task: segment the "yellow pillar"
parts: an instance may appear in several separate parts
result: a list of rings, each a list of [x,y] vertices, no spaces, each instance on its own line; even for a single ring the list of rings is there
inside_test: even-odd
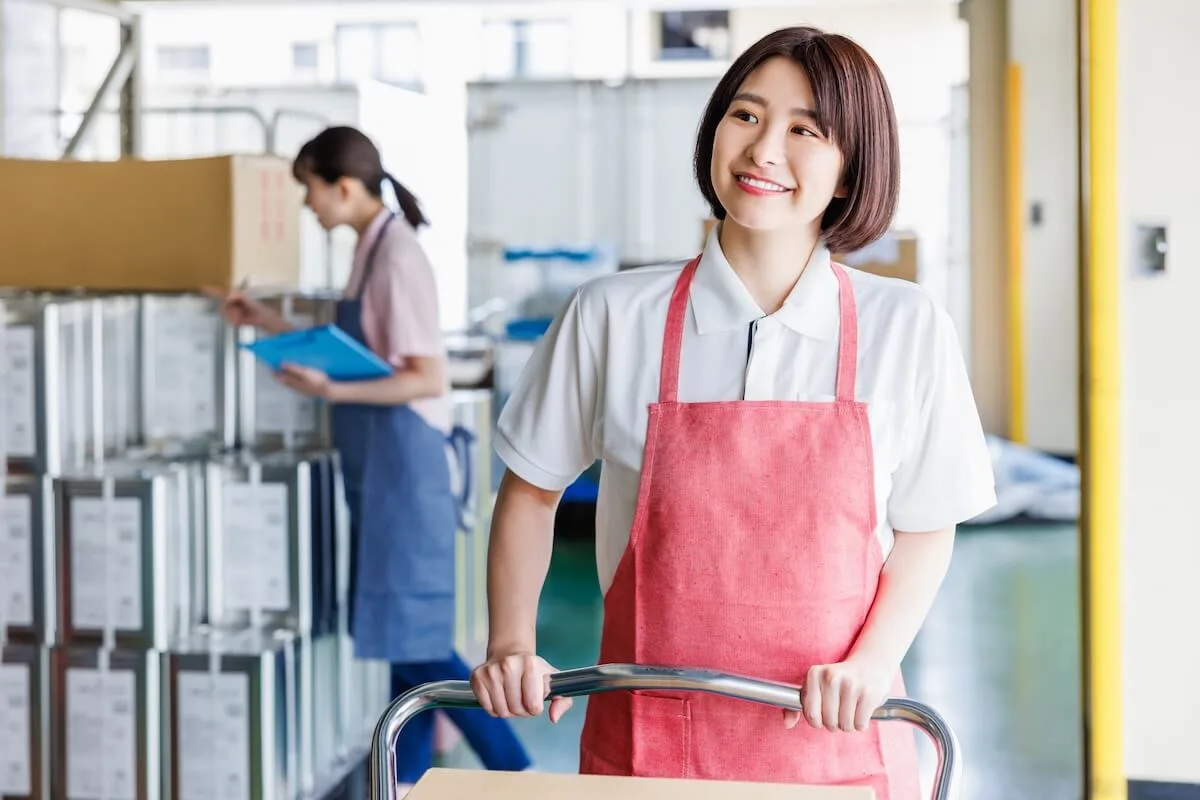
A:
[[[1084,629],[1085,746],[1088,800],[1126,800],[1127,790],[1123,753],[1120,545],[1119,394],[1120,373],[1119,311],[1118,170],[1117,0],[1080,0],[1083,206],[1085,255],[1080,268],[1082,396],[1081,460],[1084,483],[1081,540]]]
[[[1006,72],[1004,129],[1005,133],[1005,198],[1007,318],[1008,372],[1008,438],[1023,445],[1026,441],[1025,349],[1024,345],[1026,326],[1024,314],[1024,200],[1023,180],[1024,160],[1022,70],[1018,63],[1009,63]]]

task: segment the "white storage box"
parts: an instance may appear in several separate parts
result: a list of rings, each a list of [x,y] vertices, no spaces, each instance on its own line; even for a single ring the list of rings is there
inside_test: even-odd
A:
[[[288,686],[288,702],[295,720],[296,756],[295,784],[302,796],[310,796],[314,789],[319,775],[316,753],[316,729],[318,722],[316,715],[316,668],[314,642],[310,635],[298,636],[288,632],[279,632],[275,635],[283,644],[291,649],[294,663],[294,678]],[[329,720],[321,720],[321,724],[329,724]]]
[[[141,411],[140,426],[144,443],[153,450],[168,454],[200,454],[234,446],[236,429],[236,333],[221,320],[215,300],[199,295],[143,295],[140,299],[140,365]]]
[[[308,458],[283,453],[258,460],[235,455],[213,463],[209,471],[208,594],[210,623],[216,627],[236,631],[248,627],[292,630],[305,635],[311,632],[315,615],[312,584],[313,498],[313,468]]]
[[[100,300],[102,357],[100,378],[104,412],[101,419],[103,447],[108,458],[119,458],[141,442],[139,411],[140,405],[138,347],[140,324],[140,311],[138,298],[134,296],[114,296]]]
[[[356,660],[360,675],[351,685],[361,693],[361,705],[360,730],[367,736],[371,735],[379,719],[387,709],[393,699],[391,692],[391,666],[386,662]]]
[[[340,610],[346,605],[346,587],[339,580],[338,570],[340,549],[348,549],[348,521],[344,505],[345,501],[340,469],[340,457],[336,451],[316,451],[296,456],[305,458],[310,465],[311,487],[311,581],[313,612],[311,633],[315,636],[335,634],[339,629]],[[338,538],[346,539],[344,544]]]
[[[164,656],[164,694],[169,722],[165,743],[170,759],[165,793],[172,798],[221,798],[225,800],[291,800],[298,795],[299,754],[296,691],[295,643],[267,635],[245,632],[238,634],[197,634]]]
[[[138,300],[133,297],[102,297],[19,294],[7,298],[7,326],[4,364],[8,386],[9,413],[6,423],[8,461],[11,471],[56,475],[82,467],[102,457],[118,458],[140,441],[139,396]]]
[[[55,542],[53,523],[52,486],[50,479],[29,476],[9,475],[0,494],[0,617],[0,630],[6,627],[8,641],[32,644],[52,644],[55,640],[57,625],[56,615]]]
[[[62,647],[51,650],[52,776],[52,798],[122,798],[136,800],[159,800],[162,796],[162,715],[159,657],[149,652],[115,651],[108,653],[106,665],[101,650]]]
[[[338,637],[331,635],[318,638],[313,641],[313,695],[314,701],[313,716],[315,724],[314,731],[314,770],[319,784],[335,771],[343,755],[342,743],[345,739],[341,686],[342,676],[339,666]]]
[[[80,466],[96,456],[96,433],[104,417],[97,382],[101,321],[99,300],[71,300],[26,294],[7,301],[6,360],[5,366],[9,395],[6,444],[9,471],[55,475],[67,468]]]
[[[0,650],[0,798],[7,800],[37,800],[49,796],[50,778],[49,651],[37,646],[11,644]]]
[[[63,644],[102,647],[107,630],[116,646],[129,649],[164,648],[201,620],[202,607],[196,604],[204,578],[204,563],[197,561],[192,512],[192,475],[186,466],[114,463],[106,467],[103,477],[58,478],[55,482],[56,529],[59,556],[60,640]]]

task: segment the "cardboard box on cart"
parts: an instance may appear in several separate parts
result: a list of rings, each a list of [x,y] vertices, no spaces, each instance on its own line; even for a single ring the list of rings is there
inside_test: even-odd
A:
[[[409,794],[406,800],[561,800],[660,800],[668,797],[677,800],[875,800],[874,791],[868,788],[787,786],[765,784],[680,780],[641,779],[555,774],[513,773],[435,769],[428,772]]]
[[[292,177],[288,160],[274,157],[240,155],[176,160],[125,160],[101,162],[0,159],[0,286],[26,289],[63,290],[191,292],[203,285],[232,286],[248,281],[253,286],[287,288],[299,284],[301,190]]]

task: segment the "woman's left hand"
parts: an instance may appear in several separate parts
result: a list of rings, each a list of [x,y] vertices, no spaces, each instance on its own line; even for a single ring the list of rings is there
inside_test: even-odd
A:
[[[794,728],[803,716],[813,728],[847,732],[862,731],[866,729],[875,711],[886,701],[895,677],[895,671],[876,665],[851,660],[835,664],[814,666],[809,670],[801,692],[802,712],[784,711],[785,724],[788,729]]]
[[[283,364],[277,375],[278,380],[290,389],[309,397],[327,399],[333,383],[323,371],[290,364]]]

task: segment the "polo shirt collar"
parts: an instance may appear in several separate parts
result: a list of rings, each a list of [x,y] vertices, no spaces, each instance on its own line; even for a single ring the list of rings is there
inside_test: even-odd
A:
[[[703,335],[744,327],[766,316],[756,303],[724,255],[719,242],[719,224],[710,233],[690,290],[690,300],[698,332]],[[779,310],[771,316],[786,327],[802,335],[822,340],[832,340],[837,337],[839,320],[838,283],[832,269],[830,253],[824,243],[819,243],[802,275]]]

